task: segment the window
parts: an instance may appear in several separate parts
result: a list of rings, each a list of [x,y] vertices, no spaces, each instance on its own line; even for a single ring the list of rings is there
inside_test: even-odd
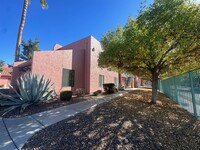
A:
[[[62,87],[68,87],[69,86],[73,87],[74,85],[74,79],[75,71],[74,70],[64,69],[63,68],[62,77]]]
[[[103,86],[104,82],[104,75],[99,75],[99,86]]]
[[[114,77],[114,83],[117,87],[118,83],[118,78]]]

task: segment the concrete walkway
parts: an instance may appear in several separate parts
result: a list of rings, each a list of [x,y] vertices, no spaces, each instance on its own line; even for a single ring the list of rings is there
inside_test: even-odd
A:
[[[7,118],[9,119],[4,118],[0,118],[0,150],[20,150],[28,139],[35,133],[40,130],[46,127],[56,123],[60,121],[75,115],[87,109],[94,107],[99,104],[103,103],[117,97],[122,96],[122,95],[127,92],[121,92],[123,93],[119,93],[106,96],[102,98],[97,99],[93,99],[61,107],[47,111],[20,118]]]

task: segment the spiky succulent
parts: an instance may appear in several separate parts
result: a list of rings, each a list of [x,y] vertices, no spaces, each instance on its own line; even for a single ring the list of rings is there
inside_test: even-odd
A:
[[[44,75],[40,78],[38,75],[29,73],[25,73],[27,74],[22,75],[17,81],[19,92],[18,92],[11,86],[10,86],[14,91],[17,94],[18,98],[15,98],[9,95],[6,95],[2,93],[0,93],[0,96],[1,94],[3,98],[4,99],[0,100],[0,105],[3,106],[10,106],[3,111],[5,111],[4,115],[5,114],[19,107],[21,108],[21,112],[23,112],[28,106],[41,103],[49,100],[53,98],[55,91],[54,93],[54,89],[52,85],[50,85],[51,81],[52,80],[47,79],[47,81],[44,77]]]

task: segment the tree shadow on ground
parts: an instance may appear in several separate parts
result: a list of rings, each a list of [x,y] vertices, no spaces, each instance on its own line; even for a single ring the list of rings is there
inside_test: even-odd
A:
[[[151,91],[138,90],[119,98],[114,99],[108,102],[88,110],[75,116],[48,127],[38,132],[24,145],[23,149],[60,149],[100,149],[157,149],[198,149],[200,146],[200,123],[190,114],[161,93],[158,96],[158,104],[154,105],[150,105],[148,102],[151,97]]]

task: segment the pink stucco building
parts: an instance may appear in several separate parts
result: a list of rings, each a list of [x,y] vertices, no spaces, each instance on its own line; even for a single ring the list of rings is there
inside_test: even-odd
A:
[[[0,70],[0,88],[8,88],[10,83],[12,71],[12,67],[8,65],[4,65],[2,68],[2,70]]]
[[[54,84],[55,89],[58,94],[63,90],[71,90],[74,91],[79,88],[85,89],[86,93],[91,93],[97,90],[103,90],[103,83],[113,83],[118,84],[118,73],[104,69],[99,68],[97,60],[99,54],[102,50],[100,42],[93,37],[89,36],[85,38],[77,41],[65,46],[63,46],[56,44],[53,48],[53,50],[45,51],[34,51],[32,60],[25,62],[14,62],[13,74],[11,84],[16,87],[16,82],[17,78],[25,72],[29,71],[33,73],[39,74],[40,76],[45,75],[45,78],[49,78]],[[130,87],[134,87],[135,83],[133,78],[131,81]],[[125,84],[125,82],[122,83]]]

